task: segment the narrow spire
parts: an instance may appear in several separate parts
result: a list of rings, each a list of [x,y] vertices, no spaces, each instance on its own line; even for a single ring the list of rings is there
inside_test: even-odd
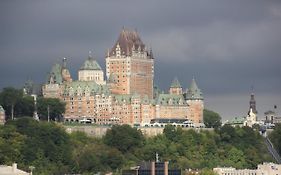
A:
[[[111,56],[110,55],[110,51],[108,47],[107,53],[107,57]]]
[[[89,60],[94,58],[92,56],[92,51],[89,51],[89,55],[88,58]]]
[[[150,58],[153,59],[154,57],[153,56],[152,47],[150,47],[150,51],[149,55],[150,53]]]
[[[64,56],[63,61],[63,69],[67,68],[66,67],[66,64],[67,60]]]
[[[251,89],[251,94],[254,94],[254,86],[252,84]]]
[[[181,88],[181,85],[177,77],[175,77],[172,82],[170,86],[170,88]]]
[[[256,99],[255,101],[254,89],[252,85],[251,87],[251,91],[252,91],[250,96],[249,109],[249,113],[251,108],[253,111],[253,113],[257,114],[258,113],[256,107]]]

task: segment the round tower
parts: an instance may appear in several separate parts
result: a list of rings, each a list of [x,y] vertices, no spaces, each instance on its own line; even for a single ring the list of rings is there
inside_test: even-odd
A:
[[[195,123],[203,123],[203,119],[204,99],[201,91],[198,87],[194,78],[193,77],[191,84],[189,88],[185,94],[185,99],[189,107],[188,114],[189,118]]]

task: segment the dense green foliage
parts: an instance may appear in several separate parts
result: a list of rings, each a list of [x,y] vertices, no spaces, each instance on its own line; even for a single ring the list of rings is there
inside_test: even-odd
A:
[[[6,119],[17,118],[23,117],[26,116],[33,116],[34,108],[35,108],[34,103],[34,99],[33,97],[28,95],[24,95],[22,89],[17,89],[10,87],[8,87],[3,89],[0,93],[0,105],[2,105],[5,111],[6,115]],[[49,108],[49,112],[50,120],[54,120],[59,121],[62,119],[62,115],[65,111],[65,103],[56,98],[47,98],[39,97],[37,100],[37,108],[40,119],[41,120],[47,120],[48,112],[48,106]]]
[[[14,121],[10,120],[1,128],[0,133],[0,148],[1,152],[0,157],[0,164],[10,164],[16,162],[26,170],[28,166],[32,165],[36,167],[36,171],[45,174],[49,174],[49,172],[55,172],[59,174],[69,170],[68,164],[70,164],[71,149],[71,143],[69,135],[66,133],[62,127],[58,127],[56,124],[52,123],[40,122],[36,121],[29,117],[27,118],[24,117]]]
[[[38,112],[40,116],[40,120],[48,120],[48,112],[49,114],[49,119],[51,120],[55,120],[59,121],[62,119],[62,115],[65,111],[65,103],[56,98],[44,98],[40,97],[42,98],[38,98],[37,109],[38,107]]]
[[[276,125],[273,131],[269,136],[270,139],[277,151],[278,151],[279,155],[281,155],[281,124],[276,124]]]
[[[204,123],[207,128],[216,128],[220,127],[222,123],[221,122],[221,118],[219,114],[213,111],[206,109],[204,109],[203,114],[203,119]]]
[[[144,139],[144,138],[141,132],[141,131],[138,130],[129,126],[130,125],[121,125],[123,126],[114,125],[106,134],[104,138],[104,143],[108,145],[116,148],[122,152],[123,153],[129,152],[133,150],[133,149],[140,148],[142,145],[143,147]]]
[[[10,87],[6,87],[8,88],[4,88],[0,94],[0,105],[2,105],[6,113],[6,115],[8,119],[14,117],[14,116],[18,117],[27,116],[32,116],[34,109],[34,103],[33,98],[28,96],[24,96],[23,91],[21,90]]]
[[[75,132],[71,134],[67,134],[60,124],[34,121],[32,118],[22,118],[17,120],[7,122],[4,126],[0,126],[0,164],[10,164],[16,161],[21,169],[27,170],[30,165],[35,166],[34,174],[63,174],[68,173],[91,174],[99,172],[119,172],[124,168],[134,166],[141,161],[146,160],[154,160],[156,151],[159,155],[161,160],[169,160],[169,166],[184,169],[190,168],[194,169],[211,168],[218,166],[232,166],[238,168],[254,168],[259,163],[266,161],[271,161],[271,157],[267,153],[262,137],[255,131],[248,127],[238,128],[234,128],[230,126],[224,126],[215,131],[205,131],[197,132],[193,129],[185,130],[171,126],[167,126],[164,131],[164,134],[149,138],[145,138],[140,131],[127,125],[119,126],[113,126],[102,139],[88,137],[83,132]],[[202,174],[213,174],[206,169]]]

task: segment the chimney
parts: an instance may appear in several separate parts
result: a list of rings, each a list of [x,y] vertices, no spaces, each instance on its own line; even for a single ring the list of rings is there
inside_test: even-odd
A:
[[[17,163],[13,163],[12,166],[12,171],[15,172],[17,171]]]
[[[155,175],[155,162],[153,160],[151,163],[151,175]]]
[[[168,161],[165,161],[164,164],[164,175],[168,175]]]

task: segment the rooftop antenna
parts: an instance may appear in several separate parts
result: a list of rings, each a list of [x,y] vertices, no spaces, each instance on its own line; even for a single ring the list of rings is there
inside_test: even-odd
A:
[[[255,86],[251,85],[251,94],[254,94],[254,87]]]

